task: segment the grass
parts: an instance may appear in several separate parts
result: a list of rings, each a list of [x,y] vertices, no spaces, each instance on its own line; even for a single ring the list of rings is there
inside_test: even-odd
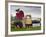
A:
[[[14,27],[11,27],[11,31],[30,31],[34,30],[32,31],[37,30],[41,30],[41,26],[31,27],[28,28],[28,27],[23,28],[25,27],[21,28],[17,28],[16,26],[12,26]]]

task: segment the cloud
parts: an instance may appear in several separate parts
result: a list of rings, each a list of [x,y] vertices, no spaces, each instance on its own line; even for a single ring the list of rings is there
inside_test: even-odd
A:
[[[33,16],[31,17],[41,17],[41,7],[35,6],[21,6],[11,5],[11,12],[12,16],[15,16],[16,15],[16,11],[15,10],[19,8],[21,9],[19,10],[23,10],[25,14],[25,15],[29,13]]]

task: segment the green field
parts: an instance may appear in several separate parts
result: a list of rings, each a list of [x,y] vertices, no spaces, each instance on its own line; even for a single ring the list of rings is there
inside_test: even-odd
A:
[[[21,20],[19,21],[14,17],[14,20],[12,16],[11,21],[15,21],[13,25],[11,22],[11,31],[32,31],[37,30],[41,30],[41,26],[37,26],[33,27],[34,26],[30,27],[32,26],[29,27],[24,27],[26,28],[22,27],[24,28],[18,28],[14,25],[16,25],[16,22],[22,22]]]
[[[16,28],[14,25],[12,28],[11,26],[11,31],[30,31],[34,30],[32,31],[36,30],[40,30],[41,28],[41,26],[31,27],[28,28],[28,27],[23,28],[25,27],[21,28]]]

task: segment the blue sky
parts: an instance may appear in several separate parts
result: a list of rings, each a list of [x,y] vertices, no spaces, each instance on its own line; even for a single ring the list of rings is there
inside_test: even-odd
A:
[[[20,8],[21,11],[22,9],[25,15],[27,14],[31,14],[32,17],[41,17],[41,7],[37,6],[22,6],[16,5],[18,6],[14,5],[11,5],[10,10],[10,11],[13,17],[14,16],[16,15],[16,11],[15,10],[19,8]]]

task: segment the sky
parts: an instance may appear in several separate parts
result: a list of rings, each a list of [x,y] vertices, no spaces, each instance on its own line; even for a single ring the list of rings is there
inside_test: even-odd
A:
[[[11,14],[13,17],[16,16],[16,9],[20,8],[20,11],[21,9],[24,13],[24,15],[28,15],[29,14],[33,17],[41,17],[41,7],[39,6],[23,6],[15,5],[11,5],[10,10]]]

